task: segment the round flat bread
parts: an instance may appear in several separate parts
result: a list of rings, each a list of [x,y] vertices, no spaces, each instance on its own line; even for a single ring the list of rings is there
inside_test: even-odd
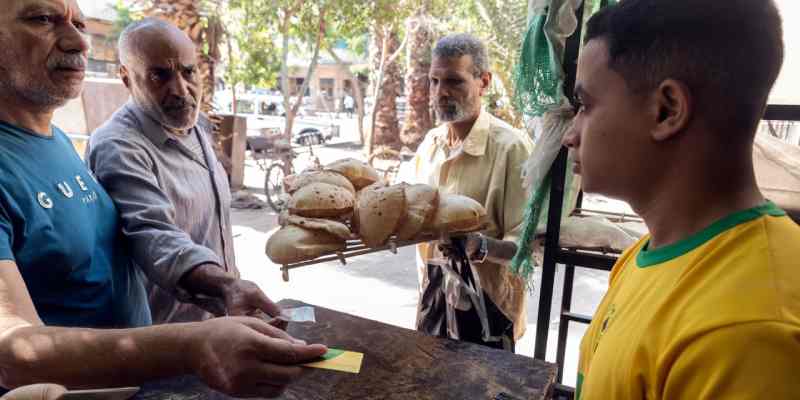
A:
[[[374,183],[381,181],[381,176],[376,170],[366,163],[350,158],[340,160],[326,166],[325,170],[338,172],[343,175],[352,183],[356,190],[360,190]]]
[[[402,218],[405,214],[405,184],[386,187],[379,183],[363,189],[359,196],[357,217],[359,233],[364,243],[369,247],[378,247],[383,246],[397,229]]]
[[[329,233],[341,239],[346,240],[351,239],[353,235],[349,228],[344,224],[340,222],[328,219],[314,218],[309,218],[293,215],[287,215],[281,222],[281,226],[294,225],[306,229],[322,231]]]
[[[410,185],[405,188],[406,206],[406,213],[397,230],[397,238],[400,240],[410,240],[416,237],[424,231],[431,228],[438,208],[439,193],[437,189],[427,185],[421,184],[416,185]]]
[[[344,250],[346,246],[345,240],[337,237],[327,232],[311,230],[292,225],[283,227],[271,236],[268,241],[266,247],[266,254],[274,263],[283,265],[288,264],[311,260],[326,254]]]
[[[317,182],[306,185],[293,194],[289,204],[289,208],[290,214],[311,218],[338,218],[352,213],[355,203],[355,197],[350,191],[330,184]]]
[[[351,230],[356,233],[360,232],[359,225],[359,220],[358,213],[359,209],[358,205],[361,194],[369,190],[374,190],[380,188],[390,186],[384,181],[380,181],[359,190],[356,194],[356,207],[354,207],[353,215],[351,221]]]
[[[351,182],[343,175],[334,171],[312,171],[294,175],[290,175],[284,178],[284,188],[287,193],[292,194],[296,192],[300,189],[312,183],[327,183],[347,190],[355,195],[356,191]]]
[[[433,222],[433,230],[438,233],[456,233],[473,231],[481,228],[484,223],[486,212],[485,208],[478,202],[468,197],[459,195],[447,194],[443,194],[439,196],[439,206]]]

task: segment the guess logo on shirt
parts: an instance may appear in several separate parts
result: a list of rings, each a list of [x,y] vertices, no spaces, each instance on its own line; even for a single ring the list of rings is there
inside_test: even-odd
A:
[[[98,195],[95,191],[90,189],[86,184],[83,177],[77,174],[74,178],[75,190],[68,181],[63,181],[56,184],[56,187],[59,193],[67,199],[75,198],[76,194],[80,195],[80,201],[85,204],[89,204],[98,201]],[[44,192],[37,192],[37,200],[41,207],[45,209],[52,209],[55,205],[53,199]],[[76,193],[77,189],[80,191]]]

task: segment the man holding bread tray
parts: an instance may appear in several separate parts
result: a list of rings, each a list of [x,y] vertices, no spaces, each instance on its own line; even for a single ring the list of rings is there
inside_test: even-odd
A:
[[[516,251],[515,242],[522,225],[526,196],[522,186],[521,167],[532,151],[532,142],[527,136],[489,113],[481,105],[481,98],[490,87],[492,75],[488,68],[488,57],[485,45],[478,39],[468,34],[453,34],[440,39],[434,49],[430,74],[431,93],[438,118],[445,123],[430,131],[419,148],[413,161],[417,182],[425,183],[437,188],[441,194],[455,194],[465,196],[481,204],[485,209],[484,229],[480,233],[472,232],[452,240],[422,244],[418,248],[418,263],[422,293],[436,289],[431,287],[432,262],[461,253],[468,259],[482,289],[475,294],[484,297],[489,312],[490,335],[478,335],[477,342],[513,351],[515,341],[523,335],[526,327],[525,283],[506,268]],[[462,322],[459,337],[473,337],[467,331],[483,331],[483,327],[473,322],[471,327]],[[428,315],[418,312],[418,328]],[[486,336],[502,337],[486,344]]]

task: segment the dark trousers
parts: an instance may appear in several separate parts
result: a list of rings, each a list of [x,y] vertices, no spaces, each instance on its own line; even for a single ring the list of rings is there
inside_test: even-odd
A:
[[[484,341],[481,320],[475,304],[467,311],[454,310],[455,320],[459,340],[478,344],[493,348],[506,350],[511,352],[515,352],[514,325],[498,308],[484,291],[483,296],[486,310],[490,336],[500,337],[500,341]],[[441,266],[435,263],[429,263],[426,272],[428,279],[428,285],[424,289],[418,306],[417,325],[417,330],[434,336],[446,338],[450,336],[448,332],[448,324],[454,321],[448,321],[447,308],[451,306],[446,303],[444,288],[445,274]],[[462,261],[451,261],[451,265],[468,285],[473,285],[477,284],[472,275],[472,270],[468,262]]]

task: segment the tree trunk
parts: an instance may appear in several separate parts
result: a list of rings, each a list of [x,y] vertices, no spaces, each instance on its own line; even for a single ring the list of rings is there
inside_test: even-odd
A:
[[[291,98],[289,90],[289,69],[288,65],[289,47],[289,29],[294,10],[286,10],[281,31],[283,46],[282,53],[282,88],[286,114],[284,135],[291,144],[294,121],[297,114],[303,101],[305,91],[309,87],[311,79],[318,64],[320,50],[325,31],[325,19],[326,11],[323,7],[320,11],[318,26],[312,58],[303,83],[299,90],[297,98],[293,105],[291,104]],[[286,170],[284,171],[286,175],[291,174],[291,154],[289,153],[284,163]]]
[[[232,98],[231,109],[233,116],[237,115],[238,108],[237,105],[237,92],[236,88],[237,82],[235,81],[234,68],[235,70],[234,56],[232,42],[233,39],[231,38],[230,34],[226,34],[226,41],[228,57],[228,62],[229,74],[231,77],[231,82],[229,82]]]
[[[362,84],[360,75],[355,74],[353,82],[356,104],[356,111],[357,123],[360,143],[362,146],[365,142],[366,138],[364,126],[365,108],[365,103],[364,88],[362,88]]]
[[[400,129],[398,119],[396,98],[400,95],[402,78],[399,63],[389,59],[391,54],[395,53],[400,46],[396,32],[379,29],[373,29],[371,49],[373,69],[380,75],[381,65],[383,65],[382,77],[378,76],[373,81],[373,85],[380,85],[378,90],[373,92],[379,93],[374,102],[375,123],[371,135],[371,141],[376,146],[387,146],[399,148],[400,144]],[[384,38],[386,42],[384,47]]]
[[[290,91],[288,57],[289,59],[289,34],[290,20],[293,16],[287,12],[284,16],[284,18],[281,29],[282,41],[282,53],[281,76],[281,90],[284,101],[284,109],[286,114],[285,119],[284,136],[289,140],[291,140],[291,133],[294,116],[292,112],[291,95]],[[301,91],[300,96],[300,101],[302,101],[303,94]]]
[[[430,85],[428,76],[431,63],[431,54],[434,36],[430,17],[427,12],[427,8],[423,5],[416,14],[407,20],[406,26],[409,43],[406,54],[407,71],[405,79],[405,87],[407,102],[407,112],[400,138],[402,144],[415,151],[433,125],[430,107],[430,98],[429,91]]]

